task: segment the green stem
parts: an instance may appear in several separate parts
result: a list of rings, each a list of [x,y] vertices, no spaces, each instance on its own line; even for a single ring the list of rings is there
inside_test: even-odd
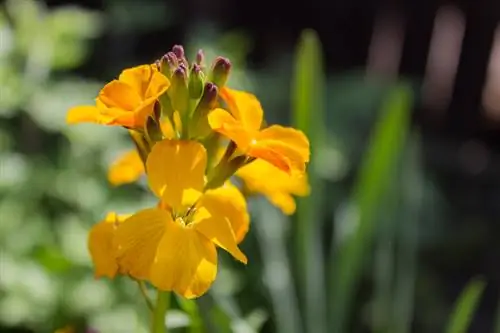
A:
[[[137,280],[138,286],[142,296],[143,296],[144,299],[149,310],[152,311],[154,310],[154,307],[152,302],[149,296],[148,297],[147,289],[143,281],[141,281]]]
[[[166,325],[166,313],[169,307],[170,299],[170,292],[158,291],[157,294],[157,299],[155,308],[153,314],[152,333],[167,333],[168,331]]]

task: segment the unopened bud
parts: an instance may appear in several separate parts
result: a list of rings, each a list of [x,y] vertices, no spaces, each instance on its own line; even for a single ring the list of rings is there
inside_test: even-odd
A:
[[[204,66],[204,54],[203,50],[199,49],[196,55],[196,64],[202,67]]]
[[[221,57],[217,57],[214,63],[212,71],[212,80],[211,80],[217,87],[222,88],[225,84],[226,83],[230,73],[231,68],[231,64],[229,60],[227,58]]]
[[[149,116],[147,119],[146,123],[145,128],[146,135],[149,141],[152,143],[160,141],[163,139],[163,135],[159,123],[152,117],[154,116]]]
[[[176,56],[173,52],[169,52],[163,56],[160,62],[160,71],[165,75],[168,77],[171,77],[173,73],[176,69],[178,66],[178,60]]]
[[[185,54],[184,49],[182,45],[174,45],[172,49],[172,52],[176,55],[178,59],[181,59],[185,57]]]
[[[189,79],[189,89],[190,97],[193,99],[198,99],[202,95],[204,82],[204,75],[199,65],[195,63],[192,67]]]
[[[187,112],[189,99],[189,95],[187,77],[187,73],[182,63],[174,72],[171,79],[171,85],[168,90],[168,94],[170,98],[173,109],[183,114],[183,113]]]
[[[204,108],[209,110],[215,108],[217,101],[218,93],[218,89],[216,85],[210,82],[208,82],[205,86],[203,90],[203,92],[199,105],[200,106]]]
[[[192,119],[190,125],[190,132],[192,136],[198,138],[203,138],[210,134],[211,129],[208,123],[208,115],[210,111],[215,108],[217,104],[218,90],[217,86],[210,82],[208,82],[204,87],[202,96],[197,105],[193,114]]]

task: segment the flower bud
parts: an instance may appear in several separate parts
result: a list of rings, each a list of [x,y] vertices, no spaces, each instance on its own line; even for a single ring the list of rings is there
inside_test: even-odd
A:
[[[174,45],[172,48],[172,52],[175,54],[178,59],[181,59],[185,57],[185,54],[184,49],[182,45]]]
[[[189,99],[189,95],[187,77],[187,72],[184,64],[180,64],[174,72],[171,78],[171,85],[167,92],[169,96],[173,109],[178,112],[182,114],[187,112]]]
[[[190,97],[193,99],[198,99],[202,95],[204,83],[204,74],[201,69],[199,65],[195,63],[192,67],[189,79],[189,89]]]
[[[231,64],[229,60],[227,58],[221,57],[217,57],[215,60],[212,71],[211,81],[218,87],[221,88],[225,85],[229,76],[231,68]]]
[[[208,82],[204,87],[202,96],[197,105],[195,109],[191,120],[189,125],[189,129],[190,133],[193,138],[203,138],[207,136],[211,131],[210,127],[208,123],[208,114],[211,110],[215,108],[217,104],[218,90],[217,86],[210,82]]]
[[[147,138],[151,145],[152,144],[162,140],[163,136],[159,122],[156,121],[153,117],[154,116],[149,116],[146,121],[145,129],[145,133]]]
[[[199,49],[196,55],[196,64],[203,68],[204,65],[204,54],[203,50]]]
[[[173,73],[177,68],[179,63],[177,58],[175,54],[173,52],[169,52],[163,56],[160,61],[160,71],[166,76],[170,78],[173,74]]]

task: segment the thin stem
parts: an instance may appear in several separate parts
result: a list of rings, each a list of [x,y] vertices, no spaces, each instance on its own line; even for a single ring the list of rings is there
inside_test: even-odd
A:
[[[147,290],[145,285],[143,281],[141,281],[137,280],[138,286],[141,293],[150,311],[152,311],[154,310],[154,306],[152,301],[147,293]]]
[[[152,333],[166,333],[168,332],[166,324],[166,313],[169,307],[170,299],[170,292],[158,291],[157,294],[157,300],[156,305],[154,309],[153,316],[152,329]]]

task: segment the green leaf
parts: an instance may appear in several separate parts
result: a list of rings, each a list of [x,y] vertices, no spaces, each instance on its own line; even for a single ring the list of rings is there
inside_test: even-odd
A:
[[[324,124],[324,94],[325,76],[323,70],[323,61],[321,44],[315,32],[311,30],[305,30],[302,34],[297,47],[292,92],[292,102],[294,125],[309,137],[311,148],[311,162],[308,168],[308,174],[311,191],[310,196],[298,199],[296,224],[294,235],[296,235],[295,252],[299,282],[305,305],[305,321],[306,331],[326,332],[326,310],[324,293],[325,285],[324,279],[323,252],[321,245],[322,199],[324,191],[322,182],[315,171],[317,160],[316,154],[324,140],[325,129]]]
[[[401,85],[392,91],[382,109],[382,115],[374,129],[368,149],[364,157],[352,196],[353,208],[356,212],[355,219],[348,221],[352,229],[348,235],[332,248],[332,259],[330,280],[332,283],[330,296],[331,312],[329,330],[335,332],[345,332],[346,323],[357,283],[362,273],[362,266],[365,250],[371,241],[374,228],[373,222],[381,203],[389,188],[397,164],[405,144],[410,120],[411,92],[407,86]]]
[[[446,333],[466,333],[472,320],[474,312],[477,306],[486,284],[481,278],[473,278],[464,289],[456,302],[455,307],[449,319]]]

